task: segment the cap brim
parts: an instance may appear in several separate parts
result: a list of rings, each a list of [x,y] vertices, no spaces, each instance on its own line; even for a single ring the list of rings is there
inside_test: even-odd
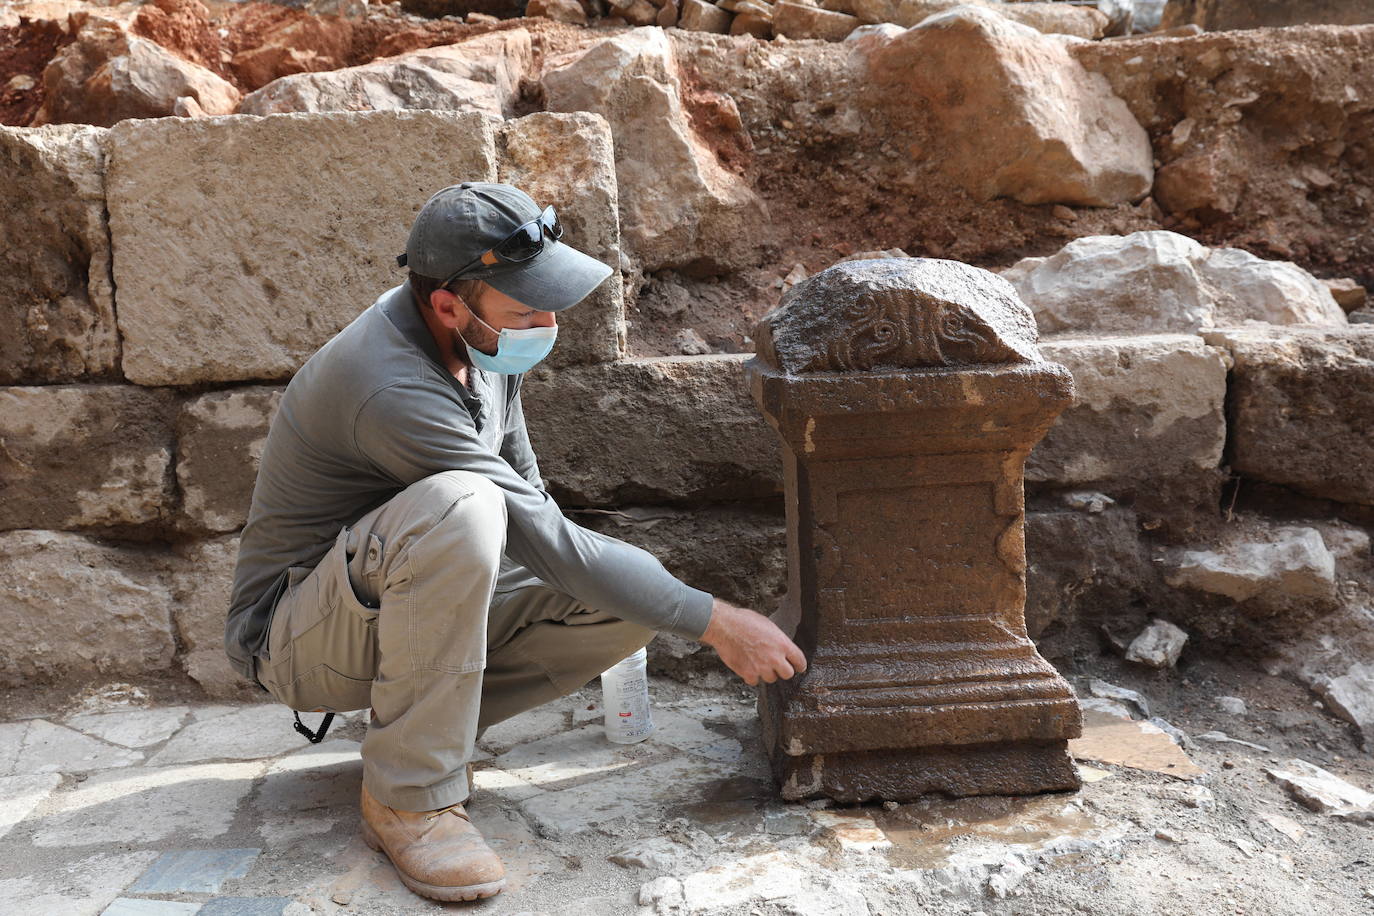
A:
[[[532,308],[545,311],[561,311],[578,303],[593,291],[613,273],[613,268],[563,243],[553,242],[525,268],[481,278],[486,284]]]

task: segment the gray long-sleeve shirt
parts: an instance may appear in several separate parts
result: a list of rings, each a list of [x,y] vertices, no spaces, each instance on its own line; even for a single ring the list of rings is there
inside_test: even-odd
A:
[[[587,605],[646,626],[695,639],[703,634],[711,616],[712,596],[673,577],[646,551],[570,522],[542,486],[520,406],[520,378],[470,369],[470,392],[442,365],[437,347],[416,306],[408,283],[390,290],[309,359],[288,385],[265,442],[247,524],[242,534],[226,626],[226,652],[239,671],[253,678],[255,657],[265,646],[273,607],[284,588],[289,567],[315,567],[341,530],[415,481],[446,470],[466,470],[484,475],[504,493],[508,519],[505,567],[512,562]]]

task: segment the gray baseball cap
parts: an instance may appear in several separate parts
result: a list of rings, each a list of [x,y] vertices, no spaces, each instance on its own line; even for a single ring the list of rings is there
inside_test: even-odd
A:
[[[477,260],[522,225],[540,217],[542,210],[525,192],[511,185],[487,182],[466,182],[438,190],[422,207],[411,228],[405,252],[396,261],[423,276],[441,280]],[[582,300],[614,272],[611,267],[545,234],[543,250],[532,259],[519,263],[475,264],[456,279],[480,279],[497,290],[533,308],[546,311],[561,311]]]

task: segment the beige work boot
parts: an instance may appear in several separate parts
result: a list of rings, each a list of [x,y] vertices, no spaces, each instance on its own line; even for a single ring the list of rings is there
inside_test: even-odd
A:
[[[387,855],[405,885],[417,894],[440,901],[466,901],[493,896],[503,890],[505,885],[504,867],[500,859],[487,845],[461,804],[430,812],[406,812],[381,804],[363,786],[361,794],[362,835],[368,846]]]

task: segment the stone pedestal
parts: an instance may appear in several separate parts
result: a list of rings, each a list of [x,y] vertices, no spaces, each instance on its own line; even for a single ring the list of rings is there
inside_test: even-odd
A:
[[[1080,733],[1080,714],[1070,687],[1038,653],[1026,633],[1022,469],[1029,450],[1072,399],[1072,377],[1066,369],[1038,357],[1033,318],[1008,284],[994,274],[951,261],[918,258],[844,262],[801,283],[756,328],[759,355],[748,367],[754,398],[783,441],[788,521],[789,590],[784,621],[810,662],[806,674],[762,688],[759,703],[767,749],[786,799],[826,796],[845,802],[910,799],[934,791],[952,795],[1019,794],[1078,788],[1066,741]]]

